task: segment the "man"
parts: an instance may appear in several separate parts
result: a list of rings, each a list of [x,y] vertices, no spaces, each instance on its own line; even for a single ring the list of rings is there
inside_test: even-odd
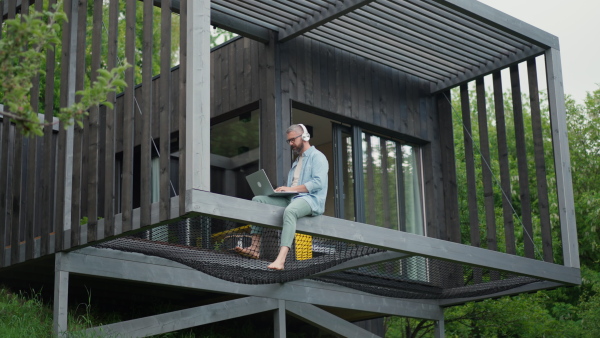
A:
[[[325,155],[309,144],[310,135],[303,124],[296,124],[289,127],[286,132],[287,136],[286,144],[289,144],[296,158],[288,175],[287,186],[278,187],[274,191],[281,192],[297,192],[298,194],[291,197],[281,197],[255,196],[252,201],[285,207],[279,253],[275,261],[268,266],[269,269],[280,270],[284,268],[285,261],[295,236],[297,219],[301,217],[321,215],[324,211],[325,200],[327,194],[329,165]],[[260,255],[261,227],[252,227],[252,241],[250,246],[246,248],[236,247],[235,251],[245,256],[257,259]]]

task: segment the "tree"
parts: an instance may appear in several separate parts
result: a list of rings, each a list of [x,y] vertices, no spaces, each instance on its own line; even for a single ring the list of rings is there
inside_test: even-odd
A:
[[[31,104],[30,92],[33,85],[31,80],[37,75],[43,72],[42,65],[45,59],[45,51],[60,43],[60,27],[68,20],[65,14],[59,7],[63,4],[60,2],[48,10],[44,11],[35,11],[26,15],[21,14],[18,18],[5,21],[5,37],[0,40],[0,99],[6,108],[2,115],[10,118],[16,125],[19,131],[27,136],[43,134],[43,126],[49,124],[38,119],[38,112],[34,110]],[[90,107],[103,104],[111,107],[112,103],[106,101],[107,94],[126,86],[120,75],[130,65],[126,63],[109,71],[100,69],[96,80],[92,85],[77,93],[80,98],[76,103],[68,107],[61,108],[55,115],[65,126],[69,126],[76,122],[80,124],[83,117],[87,115],[87,111]]]
[[[600,270],[599,266],[600,223],[600,178],[597,174],[600,163],[600,133],[597,128],[600,123],[600,88],[587,95],[584,104],[579,105],[567,95],[566,105],[575,205],[582,270],[582,285],[575,287],[562,287],[557,289],[465,304],[445,309],[446,335],[450,337],[477,336],[493,337],[508,336],[531,337],[600,337]],[[395,317],[388,319],[388,335],[395,337],[429,337],[433,335],[433,322],[429,321]],[[464,157],[464,145],[462,133],[462,120],[458,95],[453,95],[454,126],[456,158]],[[544,147],[550,188],[556,185],[552,167],[553,154],[549,135],[545,135]],[[545,131],[551,130],[547,101],[542,103],[542,124]],[[466,182],[464,163],[457,160],[458,187],[465,187],[459,181]],[[487,96],[489,128],[491,132],[494,123],[489,115],[494,111],[493,97]],[[510,100],[510,95],[505,95],[505,107],[507,119],[512,115]],[[512,192],[512,202],[516,210],[521,211],[517,192]],[[502,223],[501,203],[496,203],[497,224]],[[517,177],[516,159],[511,158],[511,177]],[[498,171],[497,155],[492,154],[492,169]],[[560,231],[553,231],[553,243],[560,243]],[[466,202],[466,190],[459,190],[459,200]],[[554,214],[558,214],[556,196],[551,201]],[[464,243],[470,243],[468,230],[462,234]],[[473,129],[478,130],[476,115],[472,112]],[[473,142],[476,146],[479,142],[477,132],[472,132]],[[530,120],[525,118],[526,132],[531,133]],[[507,134],[513,133],[512,122],[507,122]],[[467,215],[466,204],[460,204],[464,210],[460,213],[462,218]],[[501,201],[499,193],[495,188],[495,202]],[[514,139],[509,139],[509,148],[515,148]],[[495,144],[495,135],[490,133],[490,143]],[[536,194],[532,192],[532,206],[536,203]],[[479,209],[479,220],[483,219],[484,211]],[[555,250],[555,258],[560,259],[560,250]],[[482,234],[486,232],[485,225],[481,229]],[[553,222],[558,222],[558,217],[554,216]],[[468,219],[460,220],[468,223]],[[526,97],[522,102],[528,102]],[[478,186],[478,192],[483,188]],[[471,107],[477,106],[472,102]],[[504,237],[498,234],[499,239]]]

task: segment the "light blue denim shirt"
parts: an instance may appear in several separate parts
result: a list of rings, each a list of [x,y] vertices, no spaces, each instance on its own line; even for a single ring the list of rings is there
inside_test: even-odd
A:
[[[312,217],[323,214],[325,206],[325,200],[327,195],[328,181],[328,175],[329,165],[325,155],[313,146],[312,146],[302,154],[303,158],[301,170],[299,178],[298,185],[305,185],[309,193],[301,193],[293,198],[303,198],[310,206],[312,210]],[[294,162],[288,176],[287,186],[291,186],[295,169],[298,163],[298,157]]]

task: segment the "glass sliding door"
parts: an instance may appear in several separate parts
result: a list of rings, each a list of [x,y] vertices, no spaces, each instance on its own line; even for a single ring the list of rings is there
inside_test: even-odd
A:
[[[362,132],[362,155],[363,163],[362,174],[364,182],[363,203],[365,207],[365,222],[371,224],[387,228],[423,235],[424,231],[423,214],[421,199],[420,169],[418,153],[419,149],[414,146],[366,132]]]
[[[373,135],[362,132],[362,155],[364,188],[363,197],[365,208],[366,223],[383,227],[397,230],[401,229],[398,208],[398,196],[397,163],[397,154],[395,142]]]
[[[419,155],[415,147],[408,145],[398,145],[398,149],[402,156],[401,160],[402,172],[400,179],[402,180],[402,198],[405,203],[402,203],[403,211],[403,226],[400,230],[415,234],[424,235],[424,223],[422,205],[422,196],[421,196]]]
[[[335,197],[335,216],[347,220],[356,221],[354,190],[354,171],[352,134],[350,128],[337,124],[333,124],[333,140],[335,156],[334,157],[334,180],[333,185]]]
[[[335,161],[336,211],[337,217],[415,234],[424,235],[424,214],[422,204],[420,150],[417,146],[365,131],[358,127],[334,126],[334,143],[336,147]],[[393,278],[427,281],[427,259],[422,257],[410,257],[399,261],[382,263],[367,267],[357,269],[358,273],[383,275]]]

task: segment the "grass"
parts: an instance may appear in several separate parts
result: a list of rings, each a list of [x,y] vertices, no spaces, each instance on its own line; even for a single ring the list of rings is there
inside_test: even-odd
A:
[[[52,305],[45,300],[40,291],[31,290],[27,292],[19,291],[12,291],[8,288],[0,285],[0,337],[4,338],[19,337],[52,337],[53,316]],[[161,312],[166,312],[174,310],[164,304],[161,309],[135,309],[131,308],[121,309],[123,316],[118,310],[101,312],[92,306],[91,292],[88,291],[88,299],[84,302],[77,304],[69,304],[68,323],[69,330],[68,337],[95,337],[99,336],[83,333],[85,329],[128,319],[131,314],[139,311],[138,315],[149,310]],[[233,326],[231,321],[219,322],[176,332],[172,332],[155,336],[167,338],[209,337],[214,338],[241,336],[250,337],[267,337],[273,335],[273,328],[263,323],[254,323],[250,318],[238,318]],[[315,334],[307,333],[291,334],[290,337],[311,337]]]
[[[47,337],[51,336],[52,328],[52,312],[48,307],[44,305],[39,293],[33,292],[29,294],[21,293],[13,293],[5,287],[0,287],[0,337]]]

